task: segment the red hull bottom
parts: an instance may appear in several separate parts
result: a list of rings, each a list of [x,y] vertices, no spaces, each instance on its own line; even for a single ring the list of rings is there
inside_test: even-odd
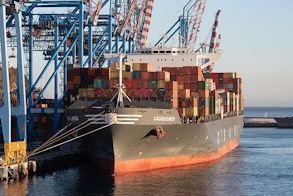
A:
[[[163,168],[175,167],[180,166],[189,165],[207,162],[219,159],[220,158],[238,146],[240,137],[236,139],[229,142],[217,150],[212,152],[209,152],[198,154],[185,155],[168,157],[151,158],[145,159],[140,159],[124,161],[116,162],[113,168],[113,160],[105,159],[106,158],[95,157],[91,156],[92,160],[110,173],[120,174],[123,173],[143,171],[156,169]]]

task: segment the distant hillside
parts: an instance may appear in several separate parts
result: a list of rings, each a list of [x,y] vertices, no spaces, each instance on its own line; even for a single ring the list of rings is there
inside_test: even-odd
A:
[[[17,69],[15,68],[9,68],[9,75],[10,87],[10,91],[13,92],[17,90]],[[3,80],[2,71],[2,67],[0,67],[0,97],[2,97],[3,89]],[[27,79],[25,76],[26,84],[26,92],[28,89],[28,84]]]

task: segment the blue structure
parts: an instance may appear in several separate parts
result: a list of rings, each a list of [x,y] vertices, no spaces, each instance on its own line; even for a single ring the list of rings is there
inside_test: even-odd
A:
[[[54,113],[54,129],[57,133],[60,115],[65,110],[61,107],[66,91],[68,59],[72,59],[71,64],[78,63],[80,67],[104,67],[109,65],[103,57],[103,53],[134,52],[140,44],[141,31],[144,23],[144,14],[140,23],[137,23],[139,11],[145,9],[142,7],[136,7],[133,11],[131,18],[132,25],[128,25],[123,34],[118,33],[114,34],[115,31],[124,20],[123,17],[117,17],[124,14],[124,19],[130,8],[134,4],[132,0],[123,5],[124,0],[103,0],[102,7],[103,14],[99,15],[98,21],[96,26],[94,26],[87,8],[91,6],[87,2],[82,0],[60,1],[48,1],[37,0],[23,2],[23,17],[20,15],[9,15],[7,22],[3,11],[3,22],[11,32],[11,36],[9,39],[8,46],[15,47],[22,44],[14,40],[23,40],[24,52],[28,53],[28,57],[29,89],[26,95],[29,105],[27,112],[29,117],[28,136],[28,140],[31,140],[33,135],[34,113]],[[41,109],[35,107],[52,82],[54,83],[54,108]],[[33,51],[42,51],[47,62],[45,66],[34,82],[33,78],[33,71],[36,67]],[[37,13],[37,10],[51,8],[55,10],[59,8],[70,9],[69,13],[55,13],[51,14]],[[49,79],[45,83],[43,88],[39,93],[39,97],[33,100],[33,93],[36,88],[45,74]],[[17,24],[18,17],[23,21],[20,30],[24,34],[19,37],[12,30],[22,23]],[[137,24],[141,24],[135,40],[133,40],[133,28]],[[2,47],[2,55],[7,56],[7,44]],[[11,126],[11,122],[3,120],[2,126]],[[63,95],[58,91],[59,83],[63,84],[62,89]],[[54,68],[53,73],[47,74],[50,67]],[[5,105],[9,108],[0,108],[4,111],[8,111],[11,106]],[[10,101],[10,96],[6,93],[4,98]],[[5,86],[4,92],[10,92]],[[4,57],[3,65],[7,62]],[[3,35],[6,39],[4,30]],[[20,112],[15,110],[17,114]],[[19,138],[23,137],[20,134]],[[11,136],[7,135],[8,139]],[[18,50],[18,57],[20,53]],[[63,69],[62,73],[59,72]]]

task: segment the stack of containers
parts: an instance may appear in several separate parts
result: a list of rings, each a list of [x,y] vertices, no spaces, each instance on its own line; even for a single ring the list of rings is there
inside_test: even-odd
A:
[[[200,81],[199,80],[198,85],[199,105],[199,114],[200,116],[204,116],[209,115],[209,82],[207,81]]]
[[[219,98],[218,91],[210,91],[209,96],[210,94],[210,101],[209,105],[210,105],[209,109],[209,113],[212,114],[218,114],[220,113],[219,106]]]

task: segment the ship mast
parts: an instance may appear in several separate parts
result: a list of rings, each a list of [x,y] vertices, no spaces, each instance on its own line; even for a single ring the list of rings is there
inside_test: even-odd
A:
[[[123,100],[123,94],[131,103],[131,100],[126,94],[123,90],[125,87],[122,82],[122,71],[126,68],[124,67],[123,69],[122,60],[124,57],[125,59],[125,55],[120,53],[118,57],[111,58],[111,61],[115,61],[119,60],[119,63],[116,63],[116,69],[120,70],[119,71],[119,83],[117,87],[118,91],[115,94],[110,101],[111,102],[113,101],[116,96],[117,96],[117,101],[116,108],[119,107],[124,107]]]

